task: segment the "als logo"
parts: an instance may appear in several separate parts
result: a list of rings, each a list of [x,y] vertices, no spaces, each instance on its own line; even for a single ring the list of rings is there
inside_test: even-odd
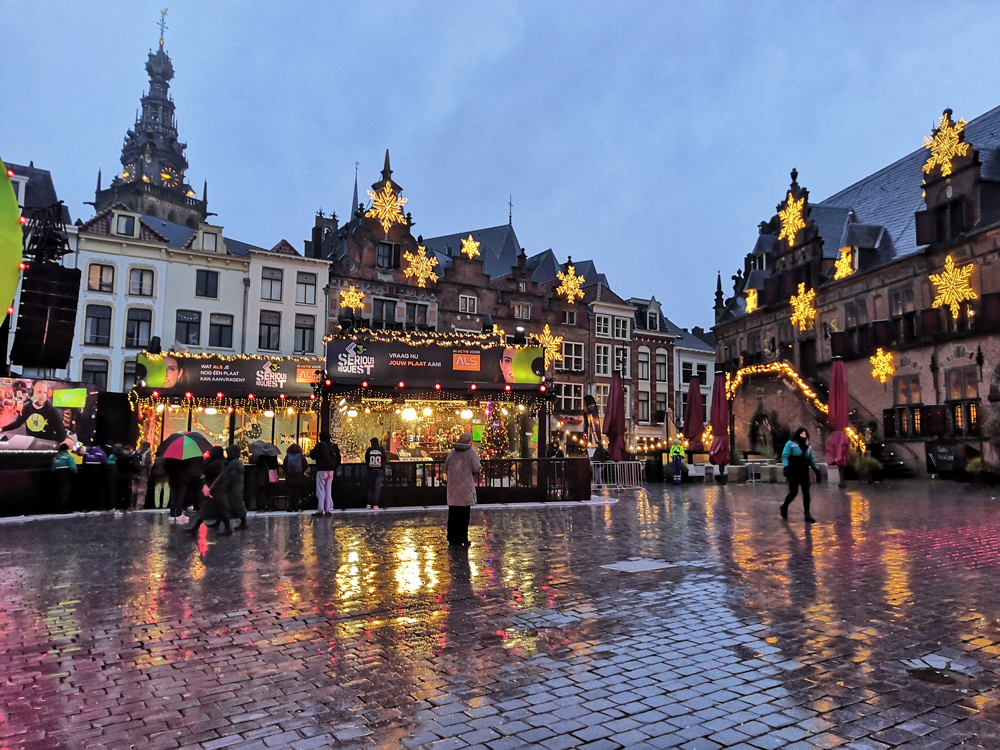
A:
[[[279,389],[284,388],[287,378],[287,374],[279,372],[279,365],[268,360],[256,373],[255,381],[256,387]]]
[[[337,373],[357,375],[370,375],[375,365],[375,357],[370,355],[365,354],[365,348],[356,342],[351,342],[346,348],[346,350],[338,355],[337,360]]]

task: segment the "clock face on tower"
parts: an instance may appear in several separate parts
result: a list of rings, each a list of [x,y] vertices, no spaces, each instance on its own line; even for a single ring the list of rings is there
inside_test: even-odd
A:
[[[130,183],[134,182],[136,178],[136,169],[134,163],[129,163],[123,168],[122,177],[125,182]]]
[[[161,184],[166,187],[171,188],[176,187],[179,183],[179,178],[177,172],[171,167],[167,166],[162,168],[159,177],[160,175]]]

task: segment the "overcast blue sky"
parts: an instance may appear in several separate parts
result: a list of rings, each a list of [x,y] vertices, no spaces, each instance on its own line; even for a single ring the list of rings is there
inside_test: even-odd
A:
[[[347,213],[358,161],[362,189],[377,179],[386,147],[420,234],[431,236],[505,224],[512,193],[515,231],[529,254],[551,248],[562,258],[594,259],[621,297],[655,295],[680,326],[711,325],[716,269],[728,280],[754,242],[758,222],[772,215],[796,166],[816,202],[918,147],[945,106],[969,120],[1000,103],[996,42],[1000,9],[998,2],[605,2],[206,2],[163,0],[169,7],[166,46],[176,70],[172,86],[182,141],[187,141],[190,184],[209,182],[209,206],[230,236],[267,247],[284,237],[301,249],[317,209]],[[120,170],[119,150],[147,83],[145,56],[157,43],[160,4],[145,2],[4,2],[0,6],[6,56],[0,71],[0,158],[50,169],[74,217],[89,217],[98,167],[107,180]]]

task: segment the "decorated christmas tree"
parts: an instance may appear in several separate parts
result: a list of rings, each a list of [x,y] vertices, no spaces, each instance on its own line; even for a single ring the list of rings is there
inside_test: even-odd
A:
[[[503,458],[507,457],[509,450],[508,431],[505,423],[495,419],[488,419],[484,427],[480,453],[481,457],[485,459]]]

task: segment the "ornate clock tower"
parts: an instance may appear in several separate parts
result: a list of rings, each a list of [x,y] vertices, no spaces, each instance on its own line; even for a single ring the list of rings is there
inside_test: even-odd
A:
[[[169,94],[169,83],[174,73],[171,61],[164,49],[163,31],[165,25],[162,19],[158,50],[149,54],[146,67],[150,82],[148,92],[141,98],[141,112],[132,128],[127,131],[121,154],[122,174],[114,178],[108,189],[102,190],[99,173],[94,205],[98,212],[118,203],[131,210],[194,228],[207,217],[207,185],[200,201],[186,179],[187,161],[184,154],[186,144],[179,142],[173,101]]]

